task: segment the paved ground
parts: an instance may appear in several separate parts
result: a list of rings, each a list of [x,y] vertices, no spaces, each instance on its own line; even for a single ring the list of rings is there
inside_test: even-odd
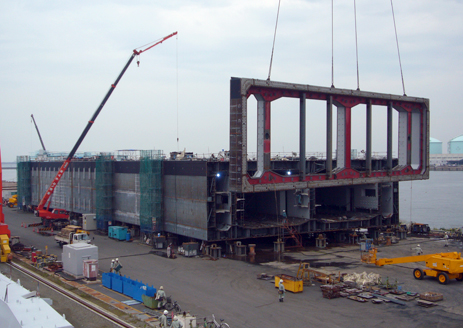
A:
[[[186,258],[182,257],[172,260],[156,255],[148,246],[137,243],[118,242],[96,234],[94,242],[99,248],[100,266],[101,271],[107,271],[112,258],[118,257],[124,266],[123,274],[157,287],[163,285],[166,292],[179,302],[182,308],[201,318],[213,314],[229,323],[232,328],[245,327],[357,327],[361,326],[376,327],[461,327],[463,320],[463,284],[454,280],[447,285],[440,285],[435,279],[428,277],[421,281],[415,280],[412,276],[413,268],[425,265],[415,264],[406,264],[382,267],[368,266],[360,262],[358,247],[354,246],[335,247],[324,250],[311,250],[287,254],[281,263],[270,258],[268,262],[259,265],[237,260],[223,259],[212,261],[201,258]],[[297,294],[287,293],[285,303],[279,303],[276,289],[271,282],[256,279],[257,273],[296,275],[297,264],[300,260],[309,261],[315,266],[323,266],[334,271],[351,272],[375,272],[393,281],[398,280],[404,290],[422,293],[428,291],[438,292],[444,294],[444,301],[434,308],[423,308],[410,301],[407,305],[359,303],[342,298],[329,300],[322,297],[319,286],[305,287],[304,292]],[[20,228],[21,223],[38,222],[34,216],[5,208],[5,216],[13,235],[20,235],[23,244],[31,244],[43,250],[48,245],[48,252],[61,256],[61,250],[51,237],[45,237],[32,232],[32,228]],[[425,253],[434,253],[444,251],[461,251],[462,245],[458,242],[452,242],[448,250],[444,247],[444,241],[438,240],[408,238],[397,245],[380,248],[379,257],[407,256],[412,254],[411,248],[420,243]],[[258,255],[261,250],[258,244],[257,249]]]

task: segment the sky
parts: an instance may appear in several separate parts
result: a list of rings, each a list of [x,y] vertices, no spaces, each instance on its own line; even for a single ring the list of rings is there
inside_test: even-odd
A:
[[[111,152],[123,149],[160,149],[167,153],[184,149],[198,154],[213,153],[229,148],[229,83],[232,76],[267,80],[279,0],[203,0],[61,1],[0,1],[0,144],[3,161],[15,161],[17,156],[30,155],[42,148],[30,115],[35,117],[47,150],[69,153],[108,90],[135,49],[177,31],[178,35],[142,54],[139,67],[133,62],[108,101],[78,151]],[[463,49],[463,0],[402,0],[393,2],[406,95],[431,99],[431,136],[442,141],[444,153],[448,141],[463,133],[462,87]],[[334,85],[338,88],[357,89],[354,1],[335,0],[333,10],[333,50],[331,0],[281,0],[270,80],[330,87],[332,82],[332,49],[334,56]],[[359,85],[361,90],[402,95],[403,91],[390,0],[356,0]],[[298,100],[285,99],[272,102],[272,152],[298,151]],[[307,153],[325,151],[325,103],[309,100],[307,118]],[[385,110],[380,108],[373,113],[373,150],[380,153],[386,150]],[[353,110],[352,147],[361,150],[365,148],[364,109]],[[256,150],[256,101],[249,98],[249,152]]]

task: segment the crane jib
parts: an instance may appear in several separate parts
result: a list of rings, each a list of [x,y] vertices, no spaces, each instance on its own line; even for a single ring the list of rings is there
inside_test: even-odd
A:
[[[134,50],[129,59],[115,81],[111,86],[100,104],[90,120],[89,120],[87,125],[66,159],[60,169],[58,173],[52,182],[50,186],[40,202],[37,208],[39,210],[43,209],[48,200],[49,200],[62,176],[63,176],[70,162],[73,158],[79,147],[85,137],[112,93],[119,82],[130,65],[136,55],[138,55],[142,52],[146,51],[150,49],[156,45],[164,41],[177,34],[177,32],[175,32],[165,37],[159,42],[151,46],[144,50],[138,51]]]

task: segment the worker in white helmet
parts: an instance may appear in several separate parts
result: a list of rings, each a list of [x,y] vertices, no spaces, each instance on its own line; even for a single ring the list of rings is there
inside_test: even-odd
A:
[[[172,328],[182,328],[183,326],[183,324],[179,321],[177,316],[174,316],[173,321],[171,327]]]
[[[114,268],[115,262],[115,261],[113,258],[110,265],[110,272],[113,272],[115,267]]]
[[[166,303],[166,296],[165,292],[163,288],[163,286],[159,286],[161,287],[157,290],[155,300],[158,300],[158,308],[162,308]]]
[[[121,272],[122,266],[117,257],[114,264],[114,271],[120,275],[121,275]]]
[[[168,311],[166,310],[164,310],[163,314],[159,317],[160,325],[160,327],[167,328],[167,319]]]
[[[283,279],[280,279],[279,284],[278,290],[279,298],[279,302],[284,302],[285,292],[285,288],[283,283],[284,283]]]
[[[419,244],[418,244],[416,248],[415,246],[416,255],[421,255],[423,252]]]
[[[449,245],[449,237],[447,232],[445,232],[445,236],[444,237],[445,243],[444,247],[448,247]]]

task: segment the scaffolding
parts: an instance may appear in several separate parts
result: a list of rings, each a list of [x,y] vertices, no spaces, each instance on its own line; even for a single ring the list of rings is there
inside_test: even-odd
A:
[[[159,232],[164,230],[163,224],[162,213],[162,150],[142,150],[140,156],[140,170],[139,174],[140,178],[140,231],[146,235],[149,235],[154,232]]]
[[[31,188],[31,164],[29,156],[17,156],[17,178],[18,208],[25,206],[31,205],[32,192]]]
[[[113,221],[113,200],[114,196],[113,187],[114,165],[111,155],[100,155],[96,161],[96,179],[95,183],[96,195],[96,210],[97,230],[108,231],[108,222]]]

